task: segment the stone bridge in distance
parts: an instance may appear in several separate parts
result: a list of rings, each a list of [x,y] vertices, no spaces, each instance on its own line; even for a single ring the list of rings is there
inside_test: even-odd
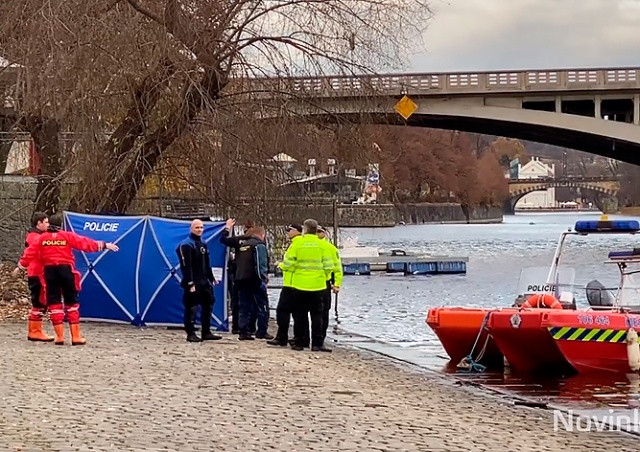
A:
[[[519,199],[529,193],[540,190],[545,190],[549,188],[565,187],[576,188],[580,188],[593,194],[594,203],[600,208],[599,201],[600,197],[615,197],[620,189],[620,183],[618,179],[613,177],[573,177],[542,178],[528,179],[513,179],[509,180],[509,198],[505,204],[505,213],[513,214],[515,210],[515,206]]]

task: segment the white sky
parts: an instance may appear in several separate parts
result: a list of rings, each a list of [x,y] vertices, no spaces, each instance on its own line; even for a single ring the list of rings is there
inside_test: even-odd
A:
[[[501,69],[532,69],[640,66],[640,0],[432,0],[432,7],[435,15],[424,37],[424,50],[413,55],[410,59],[407,70],[413,72],[475,71]]]

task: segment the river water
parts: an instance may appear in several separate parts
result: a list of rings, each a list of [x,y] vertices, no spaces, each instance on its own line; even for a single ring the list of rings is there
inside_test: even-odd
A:
[[[518,280],[522,267],[549,267],[561,232],[571,227],[579,220],[597,220],[600,213],[519,214],[505,217],[502,224],[474,225],[421,225],[374,229],[362,228],[341,230],[341,238],[356,238],[359,245],[371,245],[386,249],[400,249],[434,255],[469,256],[467,275],[406,276],[380,273],[369,276],[346,276],[339,297],[339,329],[381,341],[389,346],[385,349],[397,357],[410,357],[417,363],[438,371],[453,372],[446,365],[445,353],[435,335],[425,322],[428,309],[434,306],[471,306],[498,307],[511,305],[517,295]],[[578,409],[630,409],[640,406],[638,377],[588,377],[578,376],[548,380],[524,380],[500,373],[489,373],[471,376],[457,371],[454,378],[468,378],[529,397]],[[582,286],[596,278],[608,287],[617,287],[618,271],[616,265],[603,265],[609,251],[634,248],[639,240],[635,237],[628,235],[592,235],[587,237],[569,236],[561,263],[575,269],[575,285]],[[575,289],[578,307],[588,307],[583,289]],[[610,219],[630,218],[610,215]],[[372,342],[370,348],[380,347]]]

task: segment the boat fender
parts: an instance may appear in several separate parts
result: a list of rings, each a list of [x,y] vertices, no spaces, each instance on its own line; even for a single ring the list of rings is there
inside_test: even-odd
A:
[[[640,345],[638,341],[638,335],[636,331],[631,327],[627,332],[626,339],[627,347],[627,351],[628,361],[630,369],[634,372],[640,370]]]
[[[559,309],[563,309],[563,307],[559,300],[554,296],[550,294],[533,294],[522,304],[521,308],[542,308]]]

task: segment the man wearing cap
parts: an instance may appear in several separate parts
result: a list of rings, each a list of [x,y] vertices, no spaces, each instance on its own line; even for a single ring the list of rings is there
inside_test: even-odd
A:
[[[323,338],[326,338],[326,332],[328,327],[331,307],[331,302],[332,292],[336,294],[339,292],[343,277],[342,265],[338,249],[329,240],[325,229],[321,225],[318,228],[318,236],[329,254],[332,258],[333,268],[329,277],[326,282],[326,288],[323,295]]]
[[[304,235],[292,243],[285,254],[283,262],[279,265],[283,272],[292,272],[291,285],[296,291],[296,307],[294,315],[294,334],[297,342],[292,346],[292,350],[303,350],[303,338],[308,327],[307,315],[311,314],[311,351],[331,352],[332,351],[324,346],[322,327],[322,312],[323,306],[322,295],[326,287],[326,280],[333,268],[333,260],[317,235],[318,222],[312,219],[307,219],[304,223]]]
[[[267,342],[267,344],[277,346],[287,346],[288,342],[288,335],[290,319],[296,307],[297,296],[296,291],[292,284],[293,272],[283,270],[283,287],[280,294],[276,311],[276,317],[278,328],[275,338]],[[294,223],[287,226],[287,236],[292,243],[300,239],[302,232],[302,226]]]

